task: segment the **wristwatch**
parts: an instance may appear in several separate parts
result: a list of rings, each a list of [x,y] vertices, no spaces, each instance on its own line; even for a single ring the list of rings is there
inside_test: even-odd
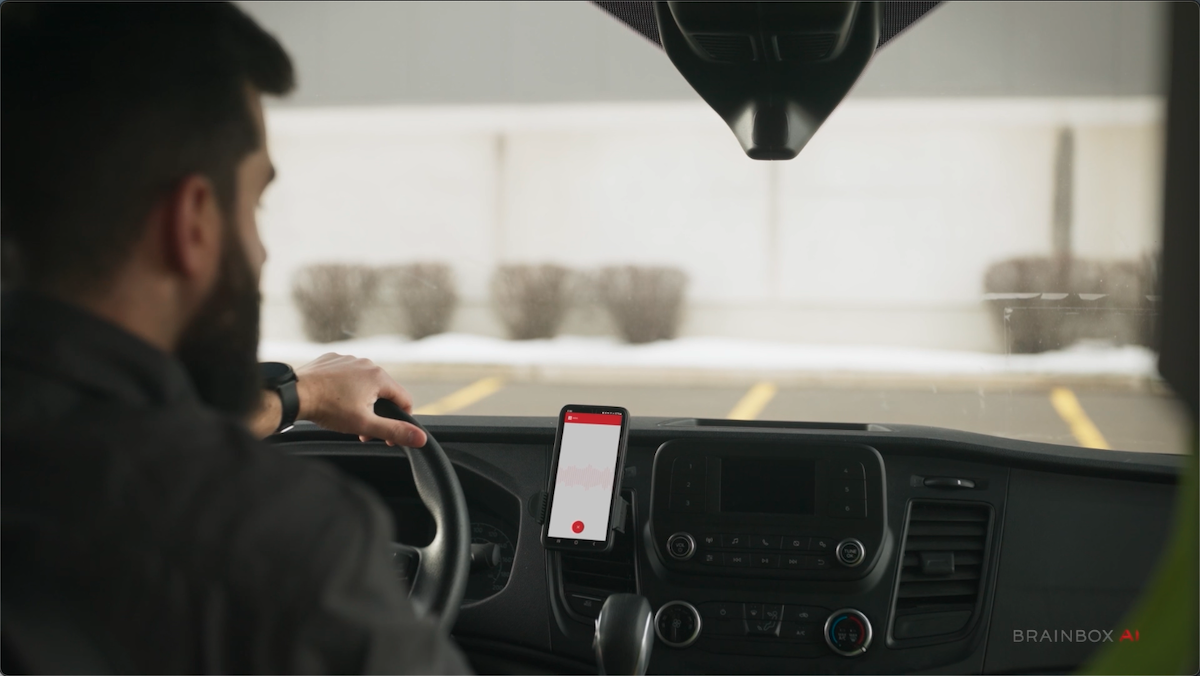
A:
[[[281,421],[274,433],[283,433],[293,427],[299,412],[300,403],[297,388],[297,377],[291,366],[278,362],[261,362],[259,366],[264,389],[276,391],[279,395],[281,402]]]

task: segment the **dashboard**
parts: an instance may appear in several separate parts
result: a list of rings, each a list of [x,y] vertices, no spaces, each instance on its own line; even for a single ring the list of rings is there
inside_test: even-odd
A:
[[[608,594],[628,592],[645,595],[654,611],[656,638],[648,673],[753,673],[1068,672],[1077,669],[1097,647],[1088,632],[1113,629],[1142,591],[1167,540],[1182,457],[1080,449],[926,427],[649,418],[633,419],[621,492],[630,505],[613,549],[605,554],[545,551],[540,542],[540,498],[549,474],[556,419],[443,416],[423,420],[451,456],[471,512],[474,562],[454,637],[480,673],[596,673],[592,641],[595,619]],[[432,539],[432,521],[417,497],[405,456],[381,444],[364,444],[307,424],[273,438],[289,452],[318,458],[374,487],[394,512],[397,541],[420,546]],[[1042,632],[1080,631],[1085,641],[1041,641]]]

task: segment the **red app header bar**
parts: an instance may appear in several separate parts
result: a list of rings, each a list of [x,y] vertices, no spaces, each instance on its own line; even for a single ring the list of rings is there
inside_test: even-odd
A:
[[[608,414],[582,413],[568,412],[564,414],[564,422],[571,424],[590,424],[613,425],[621,425],[623,416],[620,413]]]

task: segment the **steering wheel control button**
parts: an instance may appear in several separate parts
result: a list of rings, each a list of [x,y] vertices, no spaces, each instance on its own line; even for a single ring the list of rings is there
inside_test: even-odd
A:
[[[867,505],[866,500],[857,499],[849,500],[836,499],[829,502],[828,516],[835,518],[858,519],[865,519],[867,516]]]
[[[835,555],[839,563],[847,567],[855,567],[862,563],[865,558],[865,549],[861,542],[853,538],[849,538],[839,543],[836,549]]]
[[[699,612],[689,603],[682,601],[672,601],[663,605],[656,614],[654,619],[655,631],[661,641],[672,648],[683,648],[692,644],[701,633],[702,621]]]
[[[671,494],[669,501],[669,511],[673,512],[688,513],[702,513],[704,510],[704,499],[703,495]]]
[[[869,646],[872,638],[872,630],[870,622],[864,614],[857,610],[851,609],[842,609],[834,612],[827,619],[824,625],[824,639],[827,644],[834,652],[847,657],[857,656],[863,654]]]
[[[690,534],[683,532],[673,534],[667,539],[667,549],[670,556],[677,560],[684,561],[690,559],[696,551],[696,545],[694,540]]]

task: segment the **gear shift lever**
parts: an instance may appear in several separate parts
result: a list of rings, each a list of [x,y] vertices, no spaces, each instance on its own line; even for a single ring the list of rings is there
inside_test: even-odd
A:
[[[640,676],[645,674],[648,666],[654,636],[651,607],[648,600],[638,594],[611,594],[603,605],[596,623],[596,631],[593,644],[600,674],[614,675],[618,674]]]

